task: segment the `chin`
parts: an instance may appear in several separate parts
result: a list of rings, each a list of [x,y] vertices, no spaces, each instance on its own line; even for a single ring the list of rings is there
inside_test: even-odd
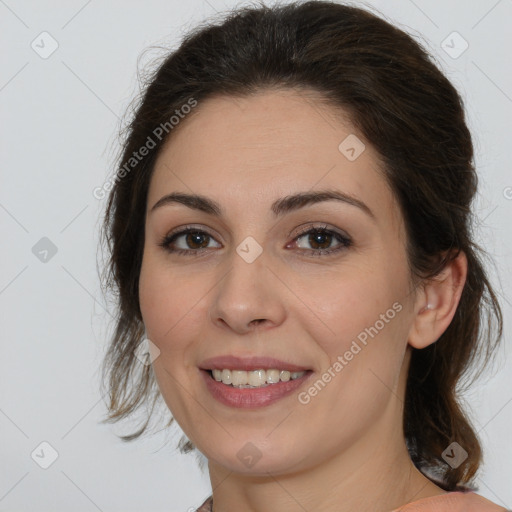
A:
[[[269,473],[274,475],[290,473],[297,470],[303,465],[306,454],[298,453],[297,446],[308,446],[306,440],[298,441],[287,445],[276,440],[269,440],[268,433],[266,432],[253,436],[244,435],[236,438],[226,437],[226,441],[222,444],[211,441],[207,443],[208,449],[202,452],[208,460],[232,472],[254,476],[268,476]]]

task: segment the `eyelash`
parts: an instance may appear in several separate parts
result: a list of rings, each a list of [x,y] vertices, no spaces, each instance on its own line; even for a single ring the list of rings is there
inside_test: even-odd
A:
[[[352,243],[351,239],[333,230],[328,229],[327,225],[317,227],[309,227],[297,234],[294,241],[308,234],[323,234],[332,235],[336,241],[338,241],[340,245],[333,249],[315,249],[307,250],[311,256],[322,256],[334,254],[351,247]],[[177,249],[170,246],[175,240],[181,236],[191,233],[203,235],[213,238],[213,236],[202,230],[191,226],[187,226],[182,230],[167,235],[157,244],[169,253],[171,253],[188,256],[199,256],[203,253],[208,251],[208,248],[194,249]]]

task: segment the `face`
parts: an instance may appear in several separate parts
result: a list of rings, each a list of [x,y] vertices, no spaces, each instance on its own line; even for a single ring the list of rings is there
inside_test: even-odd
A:
[[[399,208],[380,171],[377,153],[357,135],[350,123],[310,96],[291,91],[264,91],[247,98],[219,97],[202,102],[167,143],[158,157],[148,193],[144,251],[140,279],[140,305],[148,337],[161,351],[153,364],[158,385],[171,412],[188,437],[209,460],[232,471],[254,474],[281,474],[308,468],[369,439],[379,443],[391,428],[401,427],[400,401],[395,399],[405,377],[408,334],[413,314],[411,286],[405,251],[405,230]],[[290,197],[310,193],[309,201]],[[180,197],[160,199],[179,192]]]

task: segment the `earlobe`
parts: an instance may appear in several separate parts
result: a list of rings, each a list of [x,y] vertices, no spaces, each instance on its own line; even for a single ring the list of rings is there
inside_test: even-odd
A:
[[[413,348],[422,349],[437,341],[449,326],[456,312],[465,283],[467,274],[467,257],[461,250],[458,255],[446,265],[444,269],[435,277],[425,283],[420,294],[418,293],[415,306],[415,316],[409,333],[408,342]]]

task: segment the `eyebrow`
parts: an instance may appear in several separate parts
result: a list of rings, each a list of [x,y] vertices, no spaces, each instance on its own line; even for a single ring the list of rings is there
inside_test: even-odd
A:
[[[336,190],[322,190],[324,191],[307,192],[303,192],[292,195],[286,196],[275,201],[271,206],[271,210],[276,218],[289,212],[300,209],[306,206],[326,201],[338,201],[358,208],[364,212],[374,220],[376,219],[374,214],[368,206],[361,200],[349,194]],[[152,213],[157,209],[170,204],[181,204],[195,210],[201,211],[213,216],[220,217],[224,214],[222,208],[218,203],[211,199],[201,195],[176,192],[164,196],[155,203],[149,212]]]

